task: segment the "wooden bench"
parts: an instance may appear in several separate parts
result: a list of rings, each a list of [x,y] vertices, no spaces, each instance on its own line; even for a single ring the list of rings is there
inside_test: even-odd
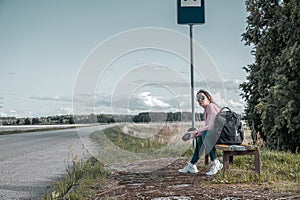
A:
[[[233,163],[233,158],[234,156],[247,155],[253,155],[254,157],[255,171],[259,176],[260,174],[260,157],[259,150],[257,146],[243,144],[239,145],[231,145],[217,144],[215,148],[223,151],[223,169],[224,175],[226,174],[229,168],[229,164],[230,162]],[[209,162],[208,158],[208,155],[206,155],[205,158],[205,163],[207,166]]]

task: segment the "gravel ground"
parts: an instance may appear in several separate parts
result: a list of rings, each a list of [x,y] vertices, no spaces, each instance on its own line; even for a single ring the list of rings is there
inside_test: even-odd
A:
[[[209,167],[204,165],[204,160],[198,162],[198,167],[199,173],[195,174],[183,174],[178,172],[178,169],[184,167],[189,160],[188,158],[163,158],[161,159],[145,160],[143,161],[133,162],[125,164],[121,163],[116,163],[108,167],[114,171],[108,178],[107,183],[100,188],[97,195],[96,200],[105,199],[140,199],[163,200],[179,199],[182,200],[196,199],[207,200],[234,200],[251,199],[263,200],[276,199],[280,200],[285,199],[300,199],[300,195],[289,196],[286,194],[282,194],[277,192],[271,188],[260,184],[214,184],[214,176],[210,177],[205,175]],[[123,131],[135,136],[144,137],[148,137],[148,135],[143,135],[141,131],[143,127],[139,128],[135,125],[128,125]],[[251,142],[250,132],[245,130],[245,142]],[[181,124],[179,131],[184,132],[187,128],[189,124]]]
[[[289,196],[284,194],[281,194],[268,187],[265,187],[261,185],[241,184],[213,184],[214,177],[209,177],[205,175],[207,167],[202,165],[198,166],[199,173],[195,174],[186,174],[178,173],[178,169],[182,168],[188,160],[181,158],[175,159],[177,160],[171,159],[172,163],[160,169],[151,172],[151,166],[155,165],[159,162],[168,162],[168,159],[156,160],[151,160],[123,166],[123,170],[114,171],[107,181],[107,184],[100,189],[96,198],[96,200],[105,199],[140,199],[163,200],[179,199],[182,200],[196,199],[203,200],[227,200],[254,199],[258,200],[281,199],[300,199],[300,195]],[[122,168],[119,164],[118,168]]]

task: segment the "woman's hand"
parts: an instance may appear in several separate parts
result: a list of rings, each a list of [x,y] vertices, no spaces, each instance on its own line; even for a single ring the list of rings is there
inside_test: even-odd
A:
[[[195,137],[198,137],[202,135],[202,132],[198,132],[196,129],[196,132]]]

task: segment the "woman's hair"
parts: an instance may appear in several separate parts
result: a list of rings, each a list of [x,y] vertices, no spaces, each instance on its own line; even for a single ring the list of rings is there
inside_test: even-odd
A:
[[[210,93],[203,89],[201,89],[197,92],[197,96],[199,93],[203,93],[208,99],[212,104],[214,102],[211,95],[210,94]]]

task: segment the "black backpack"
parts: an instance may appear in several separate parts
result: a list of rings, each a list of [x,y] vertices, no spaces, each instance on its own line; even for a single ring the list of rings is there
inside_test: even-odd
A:
[[[214,123],[214,130],[217,137],[219,136],[219,139],[217,140],[217,144],[221,144],[236,145],[242,144],[242,143],[244,139],[244,133],[241,120],[239,115],[227,107],[223,107],[217,115],[216,115]]]

